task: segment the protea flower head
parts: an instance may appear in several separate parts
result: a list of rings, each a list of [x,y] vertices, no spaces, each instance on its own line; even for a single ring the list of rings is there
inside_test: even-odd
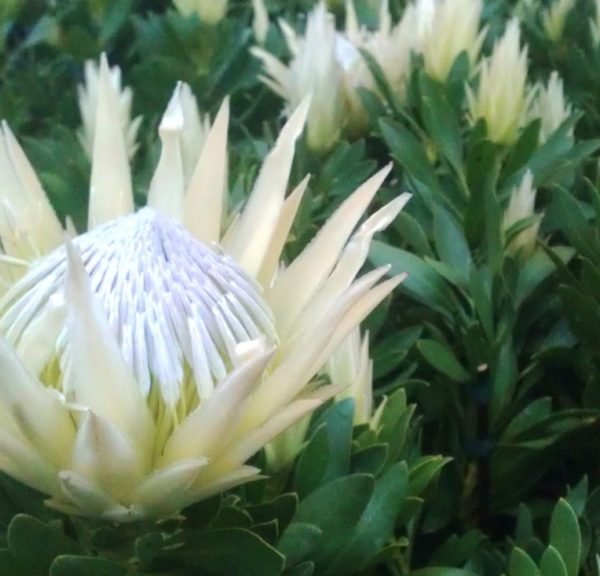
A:
[[[514,18],[508,22],[503,36],[495,43],[491,56],[482,61],[479,79],[479,84],[476,92],[467,90],[471,120],[475,122],[480,119],[485,119],[488,138],[493,142],[509,146],[516,140],[534,95],[534,91],[528,87],[527,47],[521,48],[519,21]]]
[[[567,17],[576,4],[576,0],[554,0],[550,7],[545,10],[542,15],[542,24],[548,38],[553,42],[558,42],[562,37],[566,22]]]
[[[533,101],[530,115],[532,119],[536,118],[540,118],[541,122],[540,131],[540,142],[545,142],[571,115],[572,111],[571,106],[567,101],[564,93],[563,82],[557,72],[553,71],[550,76],[546,85],[537,85],[536,95]]]
[[[445,81],[457,57],[463,52],[467,53],[471,66],[476,62],[486,33],[486,29],[480,30],[480,21],[483,8],[482,0],[439,0],[435,5],[431,23],[425,35],[422,52],[426,71],[432,77],[441,82]]]
[[[215,119],[188,183],[184,171],[185,124],[189,93],[181,85],[176,88],[159,128],[163,149],[148,192],[147,207],[134,212],[127,151],[119,114],[118,101],[106,59],[101,60],[89,208],[89,230],[64,244],[64,233],[28,161],[7,126],[3,125],[0,151],[1,239],[5,253],[0,266],[7,290],[0,302],[0,429],[0,469],[49,496],[49,505],[65,512],[122,522],[170,515],[197,500],[256,478],[260,471],[245,462],[265,444],[340,390],[335,385],[317,386],[310,382],[341,342],[398,283],[400,278],[383,279],[387,266],[358,277],[372,236],[394,218],[408,198],[403,195],[373,214],[352,234],[389,169],[384,169],[362,185],[335,212],[306,249],[286,267],[280,267],[280,257],[308,179],[285,197],[297,137],[303,129],[310,102],[304,101],[290,117],[262,167],[243,211],[226,219],[228,105],[225,101]],[[225,232],[221,226],[225,220],[233,222]]]
[[[525,174],[519,186],[512,190],[509,202],[503,218],[503,230],[505,233],[514,225],[534,216],[535,214],[535,203],[537,192],[533,185],[533,174],[529,169]],[[534,250],[539,229],[541,222],[541,218],[537,218],[534,222],[530,223],[527,227],[516,234],[511,240],[507,247],[509,252],[514,253],[521,251],[524,255],[528,255]]]
[[[400,23],[393,25],[387,0],[381,0],[378,30],[370,31],[360,26],[351,0],[346,1],[346,30],[336,31],[334,15],[328,12],[325,2],[321,0],[308,15],[306,28],[303,36],[298,35],[289,24],[282,20],[280,25],[291,55],[291,60],[287,65],[262,48],[254,47],[251,52],[263,62],[265,73],[262,79],[272,90],[287,101],[286,112],[288,116],[308,94],[312,94],[312,102],[307,125],[307,143],[313,150],[327,151],[337,140],[342,130],[347,128],[351,134],[359,134],[367,126],[367,119],[358,91],[359,87],[376,90],[376,83],[360,52],[361,48],[370,52],[381,68],[393,89],[402,96],[412,53],[418,50],[433,11],[433,0],[420,0],[407,6]]]

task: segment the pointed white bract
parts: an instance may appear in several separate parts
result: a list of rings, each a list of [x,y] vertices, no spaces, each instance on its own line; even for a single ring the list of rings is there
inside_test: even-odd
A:
[[[95,110],[96,114],[93,144],[88,225],[90,229],[96,226],[134,211],[130,169],[125,138],[123,134],[119,113],[118,94],[111,80],[111,75],[106,55],[102,54],[98,82],[97,100]]]
[[[540,143],[544,143],[572,114],[572,110],[564,95],[563,82],[556,71],[553,71],[550,76],[546,85],[538,85],[535,97],[533,101],[530,113],[530,120],[540,118]],[[572,134],[572,128],[569,133]]]
[[[252,0],[253,10],[253,31],[256,42],[261,45],[265,43],[267,37],[269,24],[269,18],[267,9],[263,0]]]
[[[508,251],[514,254],[520,252],[527,256],[534,250],[541,221],[541,214],[531,222],[525,223],[524,221],[535,216],[535,203],[537,191],[533,186],[533,176],[532,172],[528,170],[525,174],[519,186],[512,190],[509,203],[504,214],[503,223],[502,227],[505,234],[515,225],[522,224],[526,224],[525,228],[514,235],[509,242],[507,247]]]
[[[399,100],[403,99],[413,54],[421,52],[436,9],[434,0],[417,0],[407,5],[399,22],[393,24],[387,0],[381,0],[378,29],[370,30],[360,25],[352,0],[346,0],[346,30],[336,31],[334,14],[328,13],[325,1],[321,0],[307,16],[307,24],[302,37],[285,21],[278,22],[292,58],[286,64],[261,47],[252,47],[252,54],[262,61],[264,72],[262,80],[272,90],[286,100],[286,114],[290,114],[305,96],[312,94],[312,102],[307,121],[307,143],[315,151],[322,152],[331,148],[343,130],[355,135],[364,133],[368,126],[368,118],[358,90],[367,89],[376,92],[380,89],[360,51],[368,52],[380,67],[391,89]],[[440,52],[454,49],[455,44],[463,45],[450,34],[451,46],[439,46]],[[469,29],[469,25],[461,24],[463,28]]]
[[[87,60],[84,67],[84,83],[78,87],[78,102],[83,125],[79,134],[79,138],[88,156],[92,159],[94,148],[95,133],[98,119],[97,111],[101,92],[101,69],[95,61]],[[131,119],[131,112],[133,96],[133,91],[129,87],[122,88],[121,71],[118,66],[114,66],[109,69],[109,82],[116,96],[118,104],[118,118],[124,137],[129,159],[133,158],[138,147],[136,139],[142,119],[141,117]]]
[[[463,52],[467,54],[471,67],[477,61],[486,30],[480,30],[480,22],[483,5],[482,0],[439,0],[435,5],[431,24],[426,33],[423,42],[423,57],[426,71],[432,77],[441,82],[446,80],[457,57]]]
[[[519,21],[514,18],[508,22],[503,36],[495,43],[492,54],[481,63],[477,92],[467,91],[471,121],[474,123],[481,119],[485,120],[488,138],[493,142],[510,146],[517,138],[521,127],[525,119],[535,91],[527,85],[528,74],[527,47],[521,47]]]
[[[388,266],[359,277],[373,235],[390,224],[409,198],[403,194],[360,223],[391,168],[385,168],[366,182],[340,206],[309,246],[286,269],[280,260],[308,181],[307,177],[287,196],[295,145],[310,115],[311,99],[305,98],[291,114],[258,174],[252,193],[225,236],[221,223],[233,219],[227,213],[227,140],[229,109],[225,100],[205,138],[199,136],[201,117],[189,87],[178,85],[159,126],[162,151],[148,194],[148,206],[133,213],[131,196],[126,152],[107,61],[103,59],[100,69],[97,124],[94,141],[90,231],[60,243],[61,230],[30,167],[11,134],[4,127],[0,150],[0,189],[11,228],[0,226],[1,237],[14,239],[15,255],[24,255],[22,279],[5,278],[10,287],[0,301],[0,433],[0,470],[49,495],[48,505],[64,512],[122,523],[172,515],[193,502],[259,477],[260,470],[244,464],[249,458],[342,389],[346,382],[321,387],[315,379],[338,347],[403,278],[384,279]],[[26,227],[32,217],[31,210],[41,222],[54,222],[53,242]],[[109,165],[118,173],[103,174]]]

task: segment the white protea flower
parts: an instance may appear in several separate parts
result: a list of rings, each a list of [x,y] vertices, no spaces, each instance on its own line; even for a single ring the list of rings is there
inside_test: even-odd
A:
[[[307,124],[307,143],[313,150],[321,151],[329,149],[339,138],[344,120],[342,68],[336,56],[337,35],[333,16],[328,12],[322,0],[308,16],[304,38],[298,37],[291,27],[281,20],[282,29],[292,56],[288,67],[268,52],[258,47],[252,49],[253,54],[263,62],[266,74],[262,79],[272,90],[287,101],[286,111],[288,115],[310,94],[312,98]]]
[[[506,233],[511,227],[519,222],[535,215],[535,203],[537,191],[533,186],[533,174],[529,169],[525,174],[519,186],[514,188],[511,194],[508,206],[505,212],[503,220],[503,231]],[[538,218],[537,220],[515,235],[511,240],[507,247],[508,251],[512,253],[521,252],[526,255],[530,254],[534,250],[542,218]]]
[[[245,207],[225,233],[228,103],[223,104],[207,137],[188,186],[185,182],[182,149],[186,118],[182,85],[178,86],[159,127],[163,150],[148,192],[148,206],[134,213],[127,153],[114,92],[102,88],[110,85],[110,72],[105,59],[100,68],[99,108],[91,181],[89,230],[61,246],[62,229],[18,144],[4,125],[0,171],[2,204],[12,218],[0,221],[1,245],[26,264],[26,273],[10,287],[0,302],[0,371],[0,469],[51,497],[48,505],[65,512],[120,522],[171,515],[192,502],[256,478],[260,470],[245,464],[252,454],[340,390],[334,386],[320,386],[311,381],[341,342],[402,279],[384,279],[388,266],[356,278],[366,258],[364,240],[394,218],[408,198],[403,195],[380,209],[352,234],[389,170],[385,168],[362,185],[338,208],[307,248],[285,268],[278,263],[308,180],[285,197],[296,141],[304,126],[310,102],[304,101],[289,119],[264,162]],[[3,260],[0,269],[11,268],[12,262]]]
[[[461,53],[467,52],[471,66],[477,61],[487,29],[480,30],[480,21],[483,8],[482,0],[440,0],[436,3],[431,23],[423,41],[422,51],[426,72],[435,79],[441,82],[445,81],[456,59]]]
[[[436,8],[434,0],[418,0],[407,5],[399,22],[394,25],[392,19],[387,0],[381,0],[378,29],[372,31],[360,26],[355,12],[353,0],[347,0],[346,9],[346,36],[354,45],[368,51],[374,58],[382,70],[388,83],[399,98],[404,98],[405,85],[410,69],[412,55],[421,52],[424,40],[429,32]],[[374,88],[375,84],[364,62],[358,60],[357,67],[353,72],[361,79],[353,84]]]
[[[78,102],[83,124],[79,134],[79,138],[88,156],[92,157],[95,138],[96,124],[98,114],[99,88],[99,67],[95,61],[87,60],[84,66],[84,84],[78,87]],[[110,87],[115,92],[118,102],[119,114],[121,126],[124,135],[129,158],[133,158],[138,146],[136,140],[141,121],[141,116],[131,120],[131,110],[133,93],[129,87],[122,88],[121,71],[118,66],[113,66],[110,70]]]
[[[173,0],[173,4],[180,14],[187,17],[195,14],[204,22],[211,25],[216,24],[222,20],[226,14],[228,5],[228,0]]]
[[[533,101],[530,115],[531,119],[536,118],[540,118],[541,122],[540,131],[540,143],[544,142],[572,115],[572,110],[564,95],[563,82],[556,71],[553,71],[550,76],[547,85],[538,85],[535,98]]]
[[[542,13],[542,24],[548,38],[553,42],[558,42],[562,37],[564,30],[567,16],[574,7],[577,0],[554,0],[551,6]]]
[[[529,89],[527,83],[528,68],[527,61],[527,47],[521,48],[519,23],[516,18],[508,22],[503,36],[495,44],[491,56],[483,60],[479,76],[479,83],[476,93],[468,88],[467,93],[471,120],[474,124],[478,119],[485,119],[488,138],[495,143],[509,145],[516,140],[534,95],[534,90]]]

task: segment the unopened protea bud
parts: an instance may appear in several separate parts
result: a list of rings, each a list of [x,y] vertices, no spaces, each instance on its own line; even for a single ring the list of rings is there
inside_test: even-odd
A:
[[[532,99],[533,91],[527,87],[527,48],[521,48],[519,25],[518,20],[514,19],[508,22],[504,35],[495,43],[492,54],[482,62],[478,86],[476,92],[468,91],[470,115],[473,123],[483,118],[486,123],[488,138],[495,143],[509,145],[516,140]]]
[[[88,231],[60,246],[61,228],[18,144],[4,126],[0,171],[0,196],[12,220],[0,221],[0,243],[9,253],[0,265],[7,283],[14,252],[25,274],[12,283],[0,304],[0,463],[0,470],[50,496],[49,505],[65,512],[120,522],[171,515],[193,502],[256,478],[260,470],[245,463],[254,453],[341,390],[335,385],[318,385],[313,379],[343,340],[402,279],[385,279],[387,266],[357,277],[366,258],[371,235],[393,219],[408,198],[400,196],[354,230],[390,169],[381,170],[346,199],[303,252],[284,268],[279,261],[308,180],[286,196],[295,143],[305,124],[310,101],[304,100],[289,118],[262,167],[246,204],[229,229],[223,230],[226,206],[228,104],[226,100],[213,122],[188,182],[183,162],[188,100],[179,84],[159,126],[162,149],[144,209],[134,212],[125,141],[113,92],[100,89],[93,154]],[[101,62],[99,84],[110,85],[110,71],[105,59]]]
[[[564,93],[563,86],[563,82],[556,71],[553,71],[546,85],[539,85],[536,91],[536,95],[533,101],[530,115],[531,119],[540,118],[541,122],[540,129],[540,143],[545,142],[570,116],[572,112],[571,107],[567,102]]]
[[[533,175],[531,171],[527,171],[522,179],[521,184],[512,191],[508,206],[505,212],[503,222],[503,229],[506,234],[513,226],[535,215],[535,203],[537,190],[533,186]],[[532,252],[535,247],[541,220],[542,219],[538,218],[524,229],[517,233],[510,241],[508,245],[509,252],[514,253],[521,252],[526,255]]]
[[[482,0],[441,0],[436,3],[431,23],[424,38],[422,51],[426,71],[432,77],[441,82],[445,81],[455,60],[461,53],[466,52],[472,66],[477,60],[486,31],[480,29],[481,14],[483,7]]]
[[[555,0],[552,4],[542,15],[542,21],[544,29],[549,39],[554,42],[558,42],[562,37],[564,30],[567,16],[574,7],[577,0]]]
[[[267,76],[263,77],[264,82],[287,101],[287,109],[288,115],[305,98],[310,94],[312,99],[307,124],[307,142],[312,149],[320,151],[329,149],[339,138],[344,121],[342,67],[336,56],[337,38],[333,16],[328,13],[324,3],[320,2],[308,16],[306,29],[304,37],[300,38],[285,22],[281,23],[292,57],[290,64],[286,66],[265,50],[258,48],[253,48],[253,54],[262,60]]]

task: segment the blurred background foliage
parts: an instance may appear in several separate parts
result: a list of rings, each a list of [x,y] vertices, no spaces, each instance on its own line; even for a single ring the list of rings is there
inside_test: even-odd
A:
[[[394,160],[394,172],[378,201],[380,205],[405,190],[414,194],[407,208],[374,245],[371,264],[391,263],[393,272],[409,274],[397,293],[368,319],[376,401],[384,405],[378,426],[352,427],[352,402],[333,403],[314,418],[303,449],[292,467],[246,488],[197,504],[182,518],[134,528],[99,526],[46,511],[38,496],[3,478],[0,502],[0,574],[159,574],[288,575],[365,574],[431,576],[567,576],[600,575],[600,200],[598,162],[600,143],[600,49],[591,24],[598,10],[593,0],[577,0],[568,12],[559,38],[550,38],[542,17],[553,2],[486,0],[481,23],[487,28],[481,53],[489,55],[510,18],[519,17],[523,44],[528,44],[528,81],[546,83],[554,70],[561,76],[570,107],[567,119],[542,139],[540,118],[527,118],[510,144],[491,141],[485,121],[470,122],[465,85],[475,87],[474,70],[463,52],[443,82],[428,75],[418,54],[413,60],[402,100],[398,99],[376,60],[364,54],[375,88],[359,93],[369,124],[359,139],[345,134],[328,151],[317,153],[303,141],[298,146],[292,185],[310,172],[312,176],[287,252],[295,256],[337,205],[378,167]],[[61,218],[71,217],[77,227],[85,223],[90,165],[78,138],[77,84],[83,82],[83,63],[105,52],[134,92],[132,116],[143,116],[133,173],[136,199],[142,205],[159,150],[156,128],[177,80],[190,84],[203,111],[213,116],[226,94],[232,103],[230,185],[235,203],[243,201],[284,117],[283,102],[260,81],[261,63],[253,55],[252,2],[231,0],[226,18],[215,25],[178,13],[168,0],[4,0],[0,5],[0,113],[20,139]],[[278,57],[288,58],[278,17],[302,31],[313,0],[266,0],[270,23],[265,46]],[[536,192],[535,211],[504,226],[508,203],[527,176]],[[376,26],[378,3],[356,0],[357,16],[365,26]],[[516,238],[534,228],[535,236],[527,249],[515,249]],[[398,21],[406,7],[402,0],[389,0],[390,14]],[[344,21],[344,3],[331,2],[339,27]]]

